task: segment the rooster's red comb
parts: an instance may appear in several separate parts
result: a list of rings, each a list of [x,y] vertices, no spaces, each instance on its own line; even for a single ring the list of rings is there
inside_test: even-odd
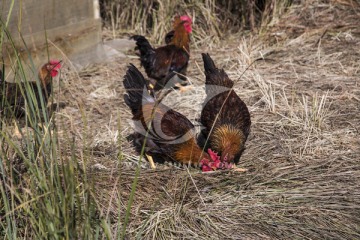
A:
[[[54,60],[50,60],[49,62],[53,67],[54,65],[54,69],[56,70],[61,68],[61,62],[63,61],[56,60],[52,59]]]
[[[180,18],[181,21],[186,21],[192,23],[192,20],[190,16],[186,15],[182,15]]]
[[[220,157],[216,152],[211,150],[212,149],[208,149],[208,153],[210,157],[213,161],[220,161]]]

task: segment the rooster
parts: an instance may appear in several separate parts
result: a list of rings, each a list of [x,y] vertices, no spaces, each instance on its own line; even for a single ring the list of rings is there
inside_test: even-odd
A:
[[[170,80],[177,82],[171,86],[177,85],[176,83],[183,83],[187,68],[190,55],[190,50],[189,46],[190,36],[189,36],[192,31],[192,21],[190,17],[186,15],[179,17],[175,17],[174,24],[174,30],[173,35],[166,37],[166,41],[170,41],[167,45],[154,49],[145,37],[140,35],[135,35],[130,38],[136,41],[137,48],[140,52],[140,58],[141,64],[144,68],[149,78],[151,78],[151,84],[155,91],[162,89]]]
[[[204,128],[199,135],[198,139],[199,144],[208,147],[221,154],[221,162],[227,163],[229,164],[238,163],[241,155],[245,149],[245,143],[250,131],[251,121],[249,112],[247,106],[239,97],[232,88],[233,88],[234,82],[230,79],[223,69],[218,69],[215,65],[209,54],[202,54],[206,78],[206,86],[205,88],[207,96],[205,100],[201,114],[200,121]],[[245,170],[238,168],[238,171]]]
[[[20,117],[24,115],[25,111],[25,96],[20,92],[26,89],[25,83],[21,83],[21,87],[18,83],[11,83],[4,80],[0,80],[0,86],[1,111],[7,108],[12,111],[15,117]],[[46,105],[48,100],[51,93],[52,87],[52,77],[58,76],[58,72],[61,66],[61,61],[55,60],[51,60],[42,66],[39,71],[38,76],[40,82],[41,94],[38,90],[37,82],[28,82],[33,90],[36,98],[39,110],[41,108],[41,99]]]
[[[137,149],[141,149],[144,144],[145,148],[145,154],[150,163],[152,168],[155,168],[153,158],[162,161],[174,161],[183,164],[199,165],[201,162],[203,171],[209,171],[220,167],[220,160],[216,153],[212,152],[209,148],[208,153],[204,152],[197,144],[194,131],[194,126],[185,116],[161,103],[158,103],[153,96],[153,92],[148,90],[146,85],[146,81],[140,71],[134,65],[130,64],[123,81],[123,84],[127,92],[124,96],[124,100],[126,104],[131,110],[136,131],[134,143]]]

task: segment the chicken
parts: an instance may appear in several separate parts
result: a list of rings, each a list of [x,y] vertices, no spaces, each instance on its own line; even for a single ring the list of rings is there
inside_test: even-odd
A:
[[[151,163],[153,158],[159,161],[174,161],[183,164],[199,165],[200,159],[204,163],[202,167],[205,172],[208,168],[212,168],[215,162],[219,161],[216,154],[208,150],[209,154],[203,151],[197,144],[194,130],[194,126],[185,116],[161,103],[158,103],[153,96],[153,92],[148,90],[146,86],[146,81],[141,73],[135,66],[131,64],[127,71],[123,81],[124,86],[127,92],[124,96],[125,103],[131,110],[136,131],[134,143],[138,150],[145,146],[144,150],[147,157],[153,168],[155,167],[154,163]]]
[[[189,35],[192,31],[192,21],[190,17],[186,15],[180,17],[176,17],[174,21],[174,30],[173,37],[169,37],[169,44],[158,48],[153,48],[145,37],[140,35],[135,35],[130,38],[136,41],[137,48],[140,52],[140,58],[141,64],[144,68],[155,90],[155,91],[160,90],[166,86],[170,80],[169,87],[173,87],[180,83],[182,85],[185,81],[183,76],[186,75],[186,72],[190,55],[189,42],[190,40]]]
[[[17,118],[22,117],[25,113],[25,102],[26,98],[21,91],[27,90],[25,83],[21,83],[21,87],[18,83],[12,83],[1,80],[0,83],[0,97],[1,101],[0,106],[0,112],[8,116],[13,114]],[[41,95],[36,82],[28,82],[29,86],[33,89],[37,104],[39,109],[41,109],[41,97],[45,105],[46,105],[52,90],[52,86],[51,82],[52,78],[58,75],[58,72],[61,66],[61,61],[51,60],[42,66],[39,71],[38,75],[39,81],[40,79]]]
[[[239,97],[232,88],[234,83],[227,75],[223,69],[217,69],[209,54],[202,54],[206,78],[206,84],[205,88],[207,96],[203,105],[203,109],[201,113],[200,122],[204,127],[199,135],[198,140],[199,145],[209,147],[213,150],[218,152],[221,156],[221,162],[231,165],[234,163],[238,163],[241,155],[245,149],[245,143],[250,131],[251,121],[249,112],[247,106]]]

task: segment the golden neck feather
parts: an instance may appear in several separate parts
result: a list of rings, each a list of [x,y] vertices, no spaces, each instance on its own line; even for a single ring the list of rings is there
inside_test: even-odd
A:
[[[182,25],[184,24],[180,22],[175,26],[174,31],[174,36],[171,43],[180,48],[182,48],[188,52],[189,52],[189,40],[190,42],[189,33],[184,29],[186,28]]]
[[[219,127],[214,129],[212,135],[211,133],[210,142],[213,150],[221,152],[225,149],[227,149],[231,151],[232,152],[237,152],[240,148],[240,146],[244,144],[245,140],[245,137],[243,133],[240,129],[235,128],[234,126],[225,124],[226,125],[222,125]]]
[[[48,71],[46,66],[43,66],[40,70],[38,75],[40,82],[41,80],[42,85],[44,88],[50,83],[51,79],[50,72]]]
[[[179,145],[178,149],[175,152],[174,156],[176,160],[177,161],[182,163],[185,164],[191,163],[196,165],[203,158],[208,156],[207,154],[203,152],[197,144],[194,138],[191,138],[191,139]]]

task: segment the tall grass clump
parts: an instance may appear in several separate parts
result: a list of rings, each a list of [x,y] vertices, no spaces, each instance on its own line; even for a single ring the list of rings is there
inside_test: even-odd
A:
[[[47,104],[42,97],[36,98],[28,73],[33,72],[37,77],[37,71],[31,55],[24,41],[19,40],[26,50],[26,54],[20,54],[15,46],[15,41],[7,30],[5,22],[0,22],[1,26],[2,51],[1,53],[2,59],[7,58],[14,73],[14,82],[20,86],[20,94],[25,98],[25,115],[19,120],[15,120],[15,114],[3,93],[5,89],[5,67],[2,67],[2,75],[0,107],[1,122],[0,137],[0,194],[0,237],[4,239],[88,239],[101,234],[109,237],[109,232],[105,231],[106,227],[106,222],[101,215],[93,195],[93,184],[86,174],[86,154],[81,159],[76,152],[75,141],[69,136],[67,143],[70,154],[63,154],[60,149],[57,126],[54,120],[54,113],[48,110]],[[14,124],[19,126],[21,137],[14,137]],[[5,51],[16,53],[8,56],[4,56]],[[36,78],[37,86],[40,90],[40,80]]]

